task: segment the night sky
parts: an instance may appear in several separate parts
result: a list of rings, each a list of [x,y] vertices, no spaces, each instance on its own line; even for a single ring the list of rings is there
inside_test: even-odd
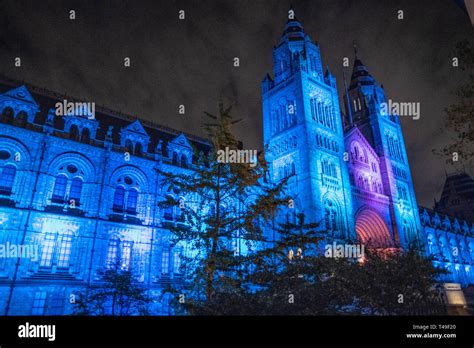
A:
[[[8,76],[149,120],[186,132],[203,135],[200,127],[204,111],[216,112],[219,97],[235,104],[234,115],[245,119],[236,130],[246,148],[262,148],[262,120],[260,83],[265,73],[272,71],[272,49],[279,39],[287,19],[288,8],[292,5],[307,34],[320,44],[323,62],[336,76],[341,98],[342,94],[342,57],[353,57],[353,40],[357,43],[359,56],[379,83],[384,85],[388,97],[396,102],[421,102],[421,119],[416,121],[406,117],[401,120],[419,204],[431,207],[434,198],[438,198],[445,178],[445,167],[450,173],[457,168],[445,164],[445,160],[432,154],[432,149],[441,146],[449,138],[444,129],[445,108],[455,100],[451,92],[465,76],[451,65],[452,50],[456,42],[474,35],[468,16],[451,0],[400,1],[363,0],[357,1],[342,0],[278,1],[274,0],[176,1],[35,1],[2,0],[0,4],[0,72]],[[22,57],[22,68],[14,68],[14,57]],[[131,68],[124,68],[123,57],[131,57]],[[186,106],[186,115],[180,115],[177,108],[181,103]],[[240,68],[233,67],[233,57],[240,57]],[[178,10],[185,10],[185,20],[178,20]],[[76,10],[76,20],[69,20],[70,9]],[[404,10],[405,20],[397,20],[397,12]]]

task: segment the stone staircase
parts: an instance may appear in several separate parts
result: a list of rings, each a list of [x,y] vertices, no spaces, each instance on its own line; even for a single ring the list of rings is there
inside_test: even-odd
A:
[[[49,270],[38,270],[37,272],[23,279],[33,280],[46,281],[61,281],[74,282],[81,281],[72,275],[67,271],[57,271],[53,273]]]

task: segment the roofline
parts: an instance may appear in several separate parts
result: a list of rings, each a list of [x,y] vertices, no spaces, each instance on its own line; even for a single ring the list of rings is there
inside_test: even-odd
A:
[[[145,127],[152,128],[158,130],[178,136],[183,133],[188,139],[207,145],[210,145],[209,140],[186,132],[167,127],[145,119],[111,109],[100,105],[96,105],[96,111],[105,115],[118,118],[122,120],[133,122],[137,120]],[[30,93],[38,94],[49,98],[56,99],[60,98],[78,102],[81,101],[79,98],[70,96],[41,87],[27,82],[14,79],[0,72],[0,83],[11,84],[13,89],[20,86],[25,85]]]

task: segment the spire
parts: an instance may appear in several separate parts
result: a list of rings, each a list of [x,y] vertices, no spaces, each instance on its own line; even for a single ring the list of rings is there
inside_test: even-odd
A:
[[[358,57],[357,47],[354,41],[354,64],[349,89],[356,87],[359,83],[364,86],[371,85],[375,85],[375,81],[373,77],[369,73],[367,68]]]
[[[353,42],[354,53],[355,59],[356,60],[358,59],[357,52],[357,46],[355,40]]]
[[[282,36],[280,40],[280,44],[286,41],[299,41],[304,40],[305,35],[303,27],[296,17],[295,12],[291,6],[288,12],[288,20],[285,26]]]

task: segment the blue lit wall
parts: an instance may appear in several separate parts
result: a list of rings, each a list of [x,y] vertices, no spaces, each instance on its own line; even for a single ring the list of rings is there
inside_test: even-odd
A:
[[[11,315],[70,314],[72,296],[87,283],[97,281],[97,272],[120,255],[123,268],[131,268],[141,283],[157,295],[165,285],[180,280],[180,258],[186,246],[171,245],[168,226],[176,222],[177,212],[173,209],[159,209],[157,203],[167,195],[176,195],[160,185],[159,169],[175,173],[191,170],[194,149],[204,150],[207,145],[199,139],[103,110],[93,119],[83,116],[69,115],[61,120],[54,116],[53,104],[60,98],[52,93],[3,81],[0,97],[0,246],[31,246],[32,255],[0,257],[0,313]],[[452,272],[445,279],[466,284],[474,282],[471,267],[474,257],[473,226],[424,210],[419,214],[398,115],[380,115],[380,103],[386,100],[385,94],[356,56],[349,87],[339,96],[335,79],[327,68],[323,70],[319,48],[304,32],[301,22],[289,21],[274,53],[273,77],[267,75],[262,83],[264,138],[273,182],[289,176],[289,192],[292,198],[280,219],[292,219],[297,212],[304,212],[309,220],[319,221],[331,240],[357,240],[393,247],[416,242],[437,260],[435,264]],[[152,314],[169,314],[168,303],[155,303]],[[342,115],[339,100],[344,100]]]

